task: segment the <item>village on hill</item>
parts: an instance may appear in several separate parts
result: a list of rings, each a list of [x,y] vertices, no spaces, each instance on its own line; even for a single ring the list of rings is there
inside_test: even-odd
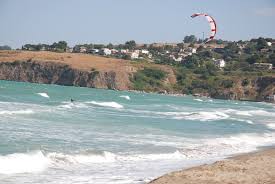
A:
[[[134,40],[125,42],[125,44],[114,45],[110,43],[109,45],[99,44],[80,44],[73,47],[68,46],[67,42],[63,41],[56,42],[51,45],[43,44],[26,44],[22,46],[22,50],[35,51],[47,51],[60,52],[79,53],[97,55],[122,59],[138,61],[146,61],[160,64],[175,65],[183,65],[187,67],[202,67],[207,63],[212,63],[218,68],[223,69],[227,67],[231,67],[232,65],[241,65],[236,67],[243,68],[241,67],[249,68],[271,70],[275,64],[275,39],[265,38],[252,39],[249,41],[240,41],[236,42],[219,40],[214,40],[208,43],[204,43],[200,38],[199,40],[193,35],[184,37],[183,43],[164,43],[142,44],[137,44]]]

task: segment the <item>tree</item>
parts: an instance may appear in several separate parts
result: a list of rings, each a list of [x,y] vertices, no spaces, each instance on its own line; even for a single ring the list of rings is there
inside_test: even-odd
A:
[[[132,50],[135,49],[136,45],[136,42],[133,40],[125,42],[125,48],[128,49]]]
[[[51,46],[50,46],[52,50],[64,52],[66,50],[67,46],[67,42],[65,41],[60,41],[56,43],[55,41]]]
[[[268,59],[269,63],[273,63],[271,64],[275,65],[275,53],[274,53],[270,55]]]
[[[193,43],[197,42],[197,39],[195,35],[191,35],[189,36],[185,36],[184,39],[184,43]]]
[[[113,49],[114,47],[115,46],[111,43],[110,42],[107,46],[108,49]]]
[[[185,58],[184,65],[185,66],[188,68],[191,68],[200,67],[202,63],[201,59],[196,55],[190,55],[192,56],[188,56]]]
[[[250,64],[259,63],[261,61],[261,57],[257,54],[255,54],[251,56],[246,59],[246,61]]]
[[[267,47],[267,41],[263,38],[261,37],[257,39],[257,47],[256,45],[258,51],[259,50],[260,50],[266,47]]]

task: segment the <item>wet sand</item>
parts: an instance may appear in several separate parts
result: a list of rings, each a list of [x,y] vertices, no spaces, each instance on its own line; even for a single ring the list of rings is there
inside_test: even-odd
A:
[[[272,148],[257,152],[245,154],[226,159],[227,160],[218,161],[212,164],[200,166],[180,171],[173,172],[160,177],[150,182],[150,184],[275,184],[275,148]]]

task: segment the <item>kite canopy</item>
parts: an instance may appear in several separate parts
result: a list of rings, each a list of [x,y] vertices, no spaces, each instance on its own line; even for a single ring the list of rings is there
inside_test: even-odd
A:
[[[191,16],[193,18],[200,16],[204,16],[209,23],[210,25],[211,30],[210,35],[207,41],[206,42],[206,43],[214,39],[215,36],[217,31],[216,21],[212,18],[214,17],[209,16],[208,14],[202,13],[196,13]]]

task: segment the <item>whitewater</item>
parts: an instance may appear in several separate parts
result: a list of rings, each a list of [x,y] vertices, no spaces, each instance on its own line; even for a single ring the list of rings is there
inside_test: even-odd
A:
[[[21,184],[25,183],[40,184],[107,184],[144,184],[157,177],[169,172],[223,159],[232,155],[254,151],[266,146],[272,146],[275,142],[275,105],[266,103],[241,102],[225,100],[220,100],[187,96],[182,97],[162,95],[85,88],[4,81],[0,81],[0,183],[11,184]],[[72,103],[70,99],[75,99]]]

